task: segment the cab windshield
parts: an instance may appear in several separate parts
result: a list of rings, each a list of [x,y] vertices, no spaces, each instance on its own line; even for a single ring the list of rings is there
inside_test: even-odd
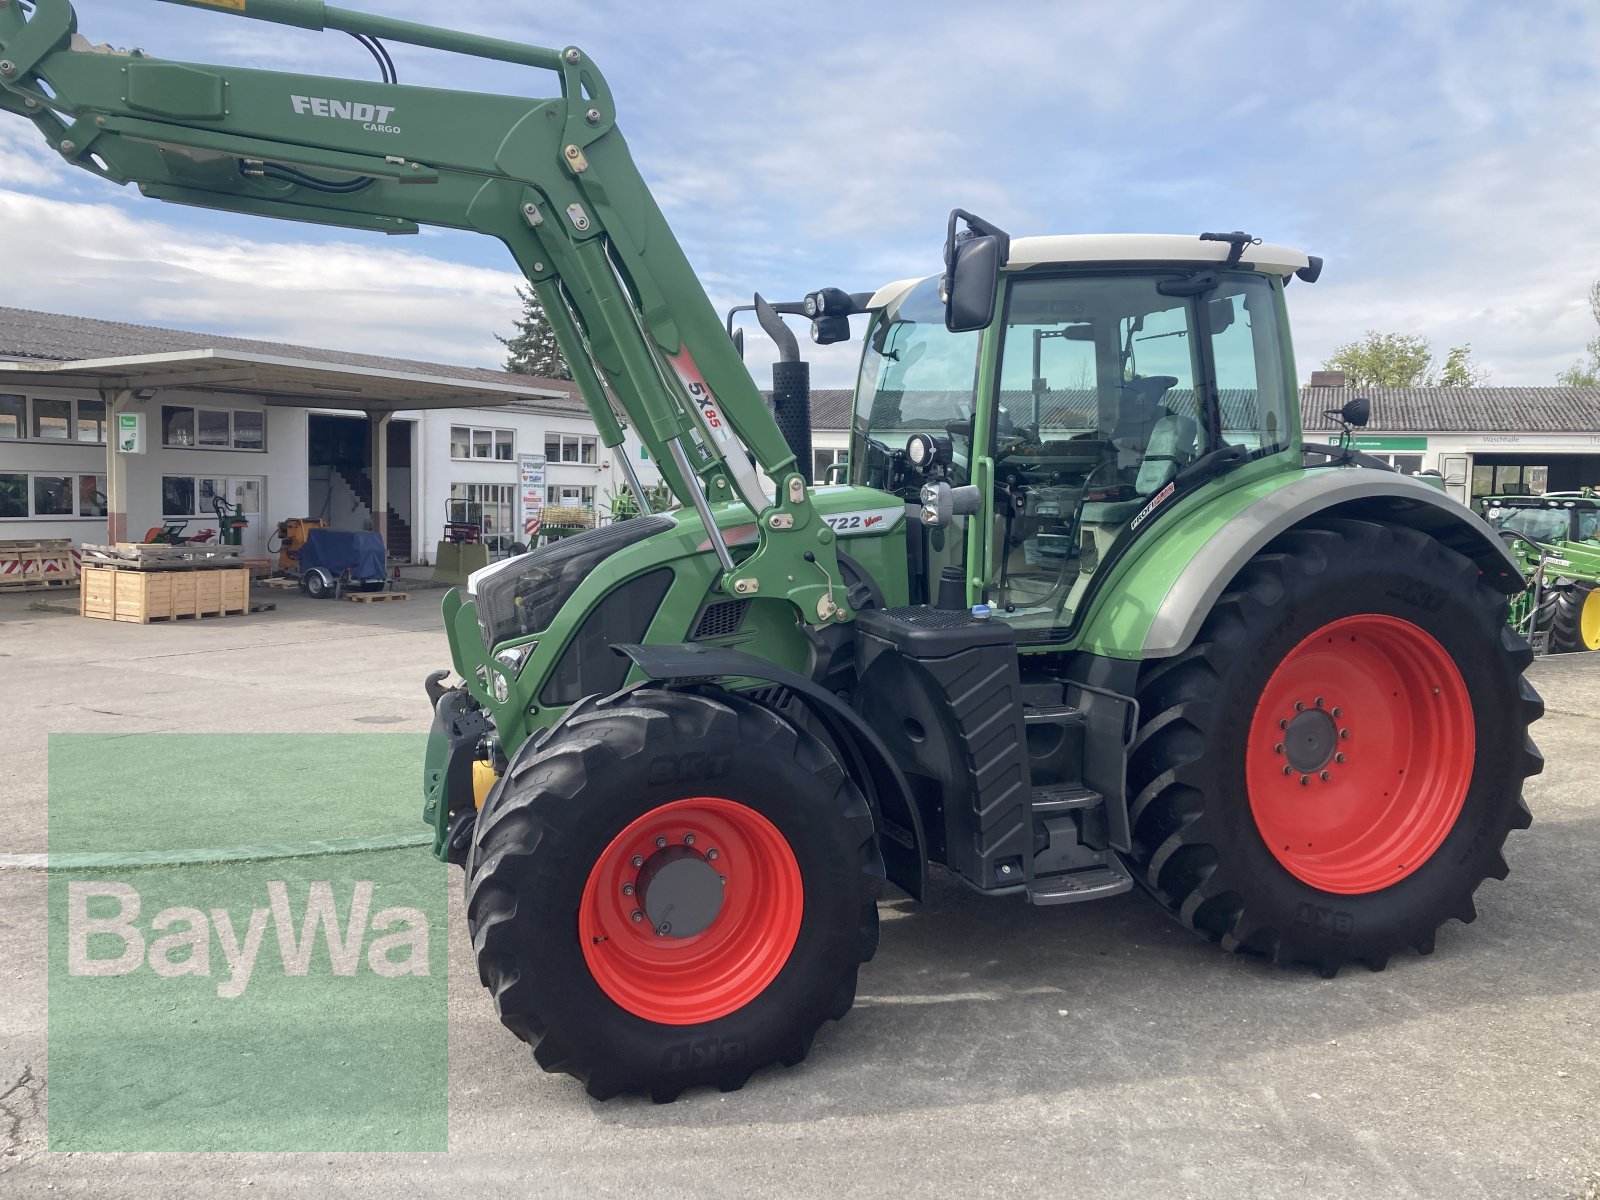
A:
[[[881,450],[901,450],[914,432],[952,438],[952,484],[968,483],[980,337],[978,332],[952,334],[946,330],[937,276],[918,283],[898,301],[888,306],[869,334],[860,371],[852,441],[852,460],[868,464],[868,485],[884,487],[886,481],[872,477],[874,468],[886,469]],[[874,456],[870,443],[876,443],[881,452]]]

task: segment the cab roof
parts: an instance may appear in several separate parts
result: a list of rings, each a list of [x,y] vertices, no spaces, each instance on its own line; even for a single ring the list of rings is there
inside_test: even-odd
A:
[[[1223,263],[1232,249],[1226,242],[1201,240],[1197,235],[1172,234],[1071,234],[1013,237],[1005,270],[1016,271],[1049,264],[1084,264],[1111,265],[1165,263],[1182,266]],[[1264,242],[1245,246],[1239,264],[1246,269],[1287,277],[1310,264],[1309,255],[1290,247]],[[874,294],[868,308],[880,308],[902,295],[926,276],[888,283]]]

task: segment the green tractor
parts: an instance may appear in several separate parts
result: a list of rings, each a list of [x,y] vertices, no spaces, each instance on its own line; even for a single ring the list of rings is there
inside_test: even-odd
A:
[[[1484,498],[1481,503],[1485,519],[1495,528],[1524,568],[1529,588],[1513,601],[1511,620],[1540,652],[1563,653],[1600,649],[1600,505],[1592,488],[1572,493],[1551,493],[1539,496],[1501,496]]]
[[[604,79],[586,54],[459,34],[300,0],[192,0],[240,15],[478,56],[553,72],[556,96],[531,99],[366,82],[165,61],[77,40],[68,0],[38,0],[32,14],[0,4],[0,107],[30,120],[70,162],[166,201],[398,234],[425,224],[476,230],[505,242],[541,301],[606,446],[632,427],[662,470],[676,503],[485,567],[443,601],[456,684],[441,671],[427,681],[435,718],[423,784],[436,855],[463,866],[472,946],[501,1018],[547,1070],[576,1075],[596,1098],[634,1090],[668,1101],[688,1086],[740,1087],[757,1067],[804,1059],[822,1022],[844,1017],[877,944],[880,888],[925,897],[931,869],[1000,901],[1066,906],[1141,889],[1176,920],[1226,950],[1323,971],[1429,950],[1443,921],[1472,921],[1478,885],[1505,875],[1504,840],[1529,822],[1522,782],[1543,764],[1527,733],[1543,706],[1521,675],[1532,653],[1505,621],[1523,572],[1501,540],[1435,487],[1302,440],[1284,289],[1317,279],[1321,261],[1244,234],[1013,237],[961,209],[950,214],[941,271],[861,293],[832,288],[755,309],[769,329],[801,316],[819,343],[847,339],[852,315],[866,318],[846,483],[811,487],[804,365],[783,337],[771,413],[631,159]]]

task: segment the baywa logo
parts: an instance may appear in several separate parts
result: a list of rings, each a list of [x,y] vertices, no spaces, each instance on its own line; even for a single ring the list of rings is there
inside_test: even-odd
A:
[[[358,102],[302,95],[291,95],[290,99],[296,114],[325,118],[348,120],[360,123],[365,131],[389,134],[398,134],[402,131],[400,127],[389,123],[395,107],[363,102]]]
[[[155,914],[144,931],[139,926],[143,898],[127,882],[69,882],[68,887],[68,975],[100,977],[128,975],[146,968],[158,977],[217,976],[216,994],[225,1000],[241,997],[250,985],[269,920],[276,936],[279,960],[286,977],[309,977],[318,931],[322,934],[333,976],[356,977],[363,963],[372,975],[387,978],[429,975],[429,925],[420,909],[395,906],[372,912],[373,882],[357,882],[342,921],[330,882],[311,882],[302,916],[297,924],[285,882],[267,882],[268,907],[251,908],[241,930],[229,908],[166,907]],[[110,900],[119,905],[112,915],[90,916],[91,901],[102,913]],[[121,951],[106,957],[104,939],[118,939]],[[222,960],[213,971],[213,940]]]

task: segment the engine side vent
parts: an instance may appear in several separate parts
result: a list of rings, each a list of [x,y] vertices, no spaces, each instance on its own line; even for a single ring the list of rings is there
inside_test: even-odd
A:
[[[725,636],[738,632],[750,604],[750,600],[738,599],[711,604],[703,610],[691,636],[691,640],[701,640]]]

